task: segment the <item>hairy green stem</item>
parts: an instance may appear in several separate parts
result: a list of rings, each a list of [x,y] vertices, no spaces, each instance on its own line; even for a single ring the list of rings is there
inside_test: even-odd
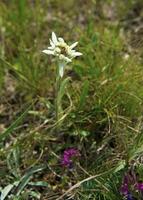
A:
[[[59,94],[60,82],[60,78],[58,70],[57,69],[56,78],[55,91],[55,106],[56,118],[56,122],[60,121],[59,120],[59,112],[58,99]]]
[[[61,113],[61,106],[60,97],[59,99],[60,93],[61,81],[62,79],[59,73],[59,65],[56,70],[56,77],[55,92],[55,105],[56,119],[57,124],[58,123],[60,119]]]

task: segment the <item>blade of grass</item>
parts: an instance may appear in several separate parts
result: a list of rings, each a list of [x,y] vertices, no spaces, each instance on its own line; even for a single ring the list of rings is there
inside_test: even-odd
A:
[[[10,184],[5,187],[4,188],[1,192],[0,199],[1,200],[5,200],[8,195],[13,188],[18,185],[18,183],[20,182],[16,181],[12,184]]]
[[[46,165],[38,165],[40,166],[35,166],[31,169],[21,178],[20,183],[17,188],[16,191],[17,189],[16,196],[19,196],[22,191],[28,183],[30,180],[33,174],[42,170],[46,168]]]
[[[20,124],[27,114],[28,112],[31,108],[33,104],[33,103],[18,117],[3,133],[0,134],[0,141],[4,139],[11,134],[14,129]]]
[[[15,74],[14,78],[18,78],[21,79],[28,85],[36,90],[36,87],[33,85],[31,83],[22,73],[22,72],[17,69],[16,69],[7,61],[0,57],[0,61],[6,65],[8,69],[14,72]]]
[[[86,98],[88,94],[89,88],[89,82],[87,79],[84,83],[82,91],[80,96],[79,109],[82,109],[86,102]]]
[[[14,186],[14,184],[10,184],[8,185],[2,190],[0,198],[1,200],[5,200],[5,199]]]

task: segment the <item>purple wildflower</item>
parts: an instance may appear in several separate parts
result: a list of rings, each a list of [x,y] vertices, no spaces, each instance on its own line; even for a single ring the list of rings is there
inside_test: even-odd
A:
[[[137,183],[135,187],[138,191],[143,191],[143,183]]]
[[[78,150],[73,148],[71,148],[66,150],[65,150],[63,154],[63,156],[61,162],[61,163],[63,166],[71,168],[73,163],[72,158],[74,157],[78,157],[80,155]]]
[[[122,194],[126,196],[127,194],[128,196],[129,190],[128,186],[129,188],[128,183],[128,176],[125,176],[123,182],[122,187],[121,185],[121,190],[120,190]]]
[[[129,192],[127,195],[127,200],[133,200],[133,198],[131,194]]]
[[[137,180],[137,177],[134,171],[130,172],[132,171],[130,171],[124,176],[122,185],[120,190],[121,194],[123,194],[126,199],[129,200],[133,200],[133,198],[130,192],[131,192],[130,189],[134,189],[139,192],[143,192],[143,183],[139,183]]]
[[[129,177],[126,175],[124,178],[123,183],[121,187],[121,188],[120,192],[125,196],[127,200],[133,200],[131,193],[129,191]]]

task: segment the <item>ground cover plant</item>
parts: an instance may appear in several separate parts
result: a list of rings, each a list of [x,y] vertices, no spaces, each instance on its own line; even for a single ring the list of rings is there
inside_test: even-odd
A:
[[[10,0],[0,0],[0,7],[0,124],[0,200],[23,200],[37,199],[48,200],[86,200],[90,199],[97,200],[143,200],[143,121],[142,114],[143,86],[143,62],[142,58],[143,42],[142,38],[143,4],[142,0],[119,1],[115,0],[70,0],[66,1],[58,0]]]

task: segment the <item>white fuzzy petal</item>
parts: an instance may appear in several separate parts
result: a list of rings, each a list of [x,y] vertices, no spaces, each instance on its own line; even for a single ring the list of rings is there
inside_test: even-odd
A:
[[[76,51],[75,50],[71,50],[71,54],[74,54]]]
[[[50,50],[43,50],[42,52],[49,55],[54,55],[54,52]]]
[[[64,73],[64,71],[65,63],[59,63],[59,74],[61,78],[63,77]]]
[[[50,38],[49,42],[50,40],[50,44],[54,49],[55,45]]]
[[[65,63],[68,63],[72,61],[71,59],[67,57],[62,54],[59,56],[59,59]]]
[[[64,43],[64,39],[60,37],[58,38],[59,42],[60,42]]]
[[[54,50],[56,48],[54,47],[50,47],[52,46],[48,47],[48,50]]]
[[[83,54],[79,52],[74,52],[72,55],[75,57],[80,56]]]
[[[68,63],[73,61],[69,58],[67,57],[66,57],[65,56],[65,61]]]
[[[52,42],[56,45],[58,41],[57,38],[56,34],[53,32],[52,33]]]
[[[77,42],[73,43],[70,47],[70,49],[72,49],[76,47],[78,43],[79,42]]]

